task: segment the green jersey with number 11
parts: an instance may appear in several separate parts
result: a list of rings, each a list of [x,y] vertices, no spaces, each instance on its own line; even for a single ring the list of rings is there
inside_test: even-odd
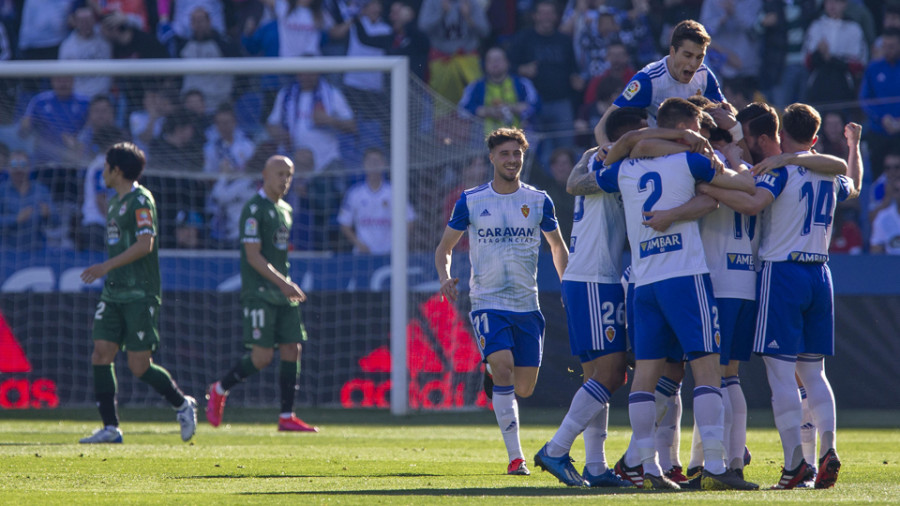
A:
[[[247,202],[243,208],[240,220],[241,262],[241,298],[258,298],[272,304],[285,305],[297,305],[297,302],[290,302],[277,286],[265,278],[250,265],[243,245],[249,243],[260,243],[262,256],[279,272],[290,280],[288,255],[290,230],[292,225],[292,207],[283,200],[273,203],[261,190]]]

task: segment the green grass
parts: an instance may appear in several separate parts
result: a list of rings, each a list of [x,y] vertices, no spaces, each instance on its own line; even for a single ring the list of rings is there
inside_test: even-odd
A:
[[[59,410],[39,412],[0,412],[0,504],[122,504],[126,503],[205,504],[396,504],[502,502],[524,503],[609,501],[618,504],[659,503],[704,504],[789,502],[802,503],[900,503],[900,433],[897,429],[898,412],[839,412],[838,448],[844,465],[836,488],[828,490],[663,493],[566,488],[550,475],[534,469],[531,477],[505,476],[506,454],[491,412],[416,415],[399,419],[382,412],[323,410],[302,413],[306,421],[320,425],[320,434],[288,434],[276,432],[272,411],[230,409],[227,415],[229,423],[215,430],[203,421],[192,443],[182,444],[171,410],[121,409],[125,445],[78,445],[77,440],[99,426],[94,410]],[[752,413],[749,440],[754,462],[745,470],[747,478],[766,487],[777,481],[782,457],[777,433],[771,425],[771,413]],[[521,439],[528,459],[551,437],[564,412],[523,410]],[[614,410],[607,447],[607,458],[613,462],[624,452],[630,432],[622,409]],[[583,447],[579,438],[572,453],[579,471],[583,462]],[[690,429],[683,430],[682,457],[688,456]]]

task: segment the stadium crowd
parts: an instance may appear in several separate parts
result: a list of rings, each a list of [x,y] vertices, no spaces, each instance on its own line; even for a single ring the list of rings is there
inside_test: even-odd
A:
[[[458,105],[452,113],[476,122],[479,135],[504,124],[524,128],[536,146],[528,178],[554,196],[561,223],[571,223],[572,197],[565,194],[565,179],[580,154],[593,146],[593,127],[638,69],[668,53],[670,28],[685,18],[699,20],[713,37],[704,62],[719,76],[724,97],[739,110],[754,100],[766,100],[779,110],[798,100],[815,106],[824,116],[817,151],[847,158],[842,125],[851,120],[863,123],[868,184],[862,201],[838,208],[832,253],[900,253],[900,152],[895,149],[900,131],[900,1],[822,0],[394,0],[385,4],[382,0],[1,0],[0,5],[0,60],[289,57],[408,55],[411,73],[426,83],[437,99]],[[382,75],[359,72],[340,75],[254,76],[211,75],[147,78],[98,76],[0,80],[0,234],[4,248],[28,249],[50,247],[103,250],[107,191],[102,182],[103,152],[118,141],[131,139],[149,155],[145,183],[159,199],[163,247],[236,248],[239,209],[256,192],[263,163],[273,154],[287,155],[297,163],[294,186],[286,198],[297,212],[291,240],[294,249],[385,253],[390,217],[364,212],[389,206],[387,117],[388,86]],[[422,208],[440,207],[446,195],[414,198],[407,216],[411,223]],[[465,156],[452,169],[461,174],[474,161]],[[179,178],[179,172],[206,176]]]

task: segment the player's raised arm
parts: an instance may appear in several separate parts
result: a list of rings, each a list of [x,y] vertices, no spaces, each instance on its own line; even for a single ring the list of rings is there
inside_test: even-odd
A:
[[[619,107],[614,104],[611,104],[604,113],[594,128],[594,136],[599,147],[607,147],[611,142],[606,133],[606,125],[609,115]]]
[[[848,169],[846,174],[853,182],[854,187],[850,192],[847,198],[855,198],[859,196],[862,188],[862,182],[864,169],[860,149],[860,142],[862,127],[858,123],[850,122],[845,127],[844,133],[848,144],[849,152],[847,165]]]
[[[752,172],[756,176],[770,172],[774,169],[788,165],[797,165],[805,167],[814,172],[829,175],[843,175],[847,173],[848,165],[843,159],[830,155],[818,153],[784,153],[777,155],[768,157],[752,167]]]
[[[459,280],[450,276],[450,270],[452,258],[452,248],[459,242],[465,230],[457,230],[447,225],[435,252],[435,266],[439,277],[441,294],[449,300],[455,302],[458,296],[458,292],[456,286]]]
[[[567,181],[566,189],[569,194],[577,196],[584,195],[588,195],[600,192],[601,190],[591,169],[591,167],[599,148],[595,147],[585,152],[581,159],[573,168]]]

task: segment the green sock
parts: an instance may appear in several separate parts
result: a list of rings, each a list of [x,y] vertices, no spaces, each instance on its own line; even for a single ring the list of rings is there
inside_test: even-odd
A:
[[[177,408],[183,405],[185,398],[182,392],[180,391],[167,370],[151,362],[150,367],[139,379],[148,384],[169,401],[172,406]]]
[[[293,412],[293,407],[297,386],[297,379],[299,371],[299,361],[280,361],[279,383],[281,396],[281,413],[289,413]]]
[[[228,372],[220,382],[221,386],[226,392],[231,390],[233,387],[242,382],[248,377],[258,372],[252,362],[251,356],[249,354],[244,356],[232,370]]]
[[[117,405],[116,399],[117,385],[114,364],[106,365],[93,365],[93,376],[96,401],[104,426],[118,426]]]

